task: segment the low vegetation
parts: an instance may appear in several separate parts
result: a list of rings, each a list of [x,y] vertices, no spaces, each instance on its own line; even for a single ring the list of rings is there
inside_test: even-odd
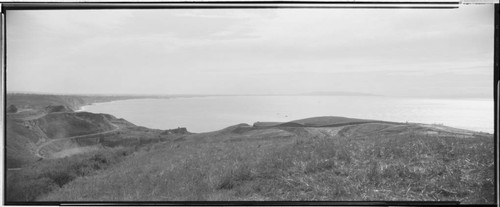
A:
[[[260,183],[270,190],[263,194],[278,200],[408,200],[419,201],[423,200],[440,201],[446,200],[470,203],[489,203],[494,202],[494,188],[493,175],[494,171],[493,150],[491,139],[475,140],[459,140],[454,137],[427,137],[406,135],[408,136],[349,138],[305,143],[287,147],[275,153],[263,162],[262,172],[255,174],[266,181]]]
[[[17,171],[13,171],[8,173],[6,185],[6,200],[11,201],[32,201],[38,197],[61,187],[78,177],[87,176],[95,174],[98,170],[102,170],[107,168],[111,165],[122,161],[125,157],[133,152],[132,148],[110,148],[98,150],[94,152],[55,160],[44,160],[40,161],[35,164]]]
[[[494,149],[492,136],[443,126],[386,122],[338,117],[319,117],[283,123],[262,122],[253,125],[241,124],[213,132],[197,134],[191,134],[184,128],[165,130],[150,129],[133,125],[125,120],[102,114],[70,112],[82,105],[109,100],[124,99],[128,97],[84,97],[41,95],[8,94],[8,102],[22,111],[8,113],[6,146],[8,170],[6,184],[6,201],[203,201],[207,200],[226,201],[304,200],[343,201],[370,201],[385,200],[412,201],[459,201],[463,203],[495,203],[494,190]],[[34,153],[44,143],[60,137],[39,150],[41,154],[64,158],[44,160],[38,160]],[[80,134],[87,136],[65,139]]]
[[[494,203],[494,180],[493,137],[480,136],[473,138],[458,138],[454,136],[434,136],[411,133],[390,135],[373,133],[368,135],[350,136],[305,136],[302,130],[302,136],[281,136],[275,132],[265,135],[262,131],[258,140],[251,137],[241,138],[246,134],[241,135],[221,132],[216,137],[213,133],[209,136],[197,135],[183,140],[155,144],[136,153],[132,157],[97,174],[77,178],[60,188],[37,199],[44,201],[94,201],[98,200],[115,201],[230,200],[311,200],[346,201],[360,200],[371,201],[379,200],[430,201],[459,201],[463,203]],[[312,135],[315,128],[308,128]],[[284,127],[282,131],[293,131]]]

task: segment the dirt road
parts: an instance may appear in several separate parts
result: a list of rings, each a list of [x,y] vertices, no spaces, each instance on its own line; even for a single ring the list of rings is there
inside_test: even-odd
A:
[[[51,144],[58,141],[65,140],[80,138],[95,138],[94,136],[98,135],[102,135],[112,133],[117,131],[121,128],[120,127],[112,123],[110,124],[113,125],[114,129],[108,131],[90,134],[82,135],[75,136],[62,138],[52,139],[51,140],[44,143],[37,147],[36,152],[35,150],[35,155],[40,158],[47,158],[40,154],[40,152],[42,149],[42,148]]]

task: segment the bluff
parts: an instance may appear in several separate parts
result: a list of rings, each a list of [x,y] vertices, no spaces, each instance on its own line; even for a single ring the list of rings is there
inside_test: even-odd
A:
[[[6,124],[6,149],[7,167],[17,167],[37,160],[36,154],[36,150],[38,146],[50,140],[95,133],[103,132],[115,129],[117,124],[132,125],[111,115],[105,114],[97,114],[85,112],[68,112],[66,113],[50,113],[35,119],[23,119],[7,117]]]
[[[6,99],[8,105],[13,105],[20,109],[43,109],[49,106],[63,106],[67,108],[67,109],[76,110],[83,106],[95,103],[129,99],[148,98],[144,96],[124,96],[84,95],[61,95],[39,94],[8,93]]]

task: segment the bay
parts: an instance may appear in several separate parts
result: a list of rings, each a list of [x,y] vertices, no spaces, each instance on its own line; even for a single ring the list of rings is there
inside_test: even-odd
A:
[[[481,99],[435,99],[382,97],[374,96],[209,96],[207,97],[173,98],[163,99],[136,99],[99,103],[82,107],[83,111],[111,114],[119,118],[123,118],[137,125],[159,129],[170,129],[180,127],[185,127],[192,132],[204,132],[213,131],[237,124],[244,123],[252,124],[258,121],[270,121],[283,122],[319,116],[340,116],[354,118],[402,122],[411,122],[431,124],[442,124],[453,127],[491,133],[493,132],[493,100]]]

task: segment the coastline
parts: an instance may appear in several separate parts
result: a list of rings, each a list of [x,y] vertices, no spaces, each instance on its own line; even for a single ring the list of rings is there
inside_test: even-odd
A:
[[[312,96],[303,96],[306,102],[292,103],[297,96],[285,97],[281,96],[277,97],[262,96],[262,101],[259,97],[253,96],[242,99],[235,97],[213,97],[202,96],[169,102],[147,103],[159,98],[141,98],[141,102],[122,104],[116,107],[125,107],[123,111],[118,114],[100,110],[93,112],[89,109],[91,104],[81,107],[79,111],[86,111],[94,113],[108,113],[125,119],[142,126],[153,128],[173,128],[181,126],[197,132],[206,132],[216,130],[236,124],[273,121],[282,122],[310,117],[325,116],[340,116],[363,119],[381,120],[385,121],[418,123],[437,126],[442,125],[474,132],[491,134],[495,131],[490,127],[487,119],[480,123],[463,121],[465,116],[476,119],[484,116],[484,111],[488,111],[489,107],[478,111],[467,112],[473,116],[457,111],[463,106],[468,106],[471,101],[483,102],[483,100],[466,100],[462,103],[457,103],[453,100],[415,99],[399,98],[395,100],[393,109],[388,109],[380,106],[384,100],[377,100],[373,107],[363,108],[367,104],[361,104],[364,100],[359,100],[354,106],[342,104],[336,105],[337,99],[324,96],[318,96],[318,100],[308,98]],[[131,101],[140,99],[126,99],[99,103],[115,103],[119,101]],[[422,106],[421,102],[430,105],[431,109]],[[353,97],[339,97],[339,99],[349,100]],[[309,109],[303,108],[308,104],[312,104]],[[398,113],[394,116],[389,115],[394,111]],[[141,114],[133,114],[140,109]],[[366,97],[371,100],[379,97]],[[447,104],[453,104],[452,110]],[[349,107],[342,111],[342,107]],[[153,115],[147,118],[147,114]],[[134,110],[135,106],[140,107]],[[277,103],[273,102],[276,98]],[[202,127],[199,125],[207,125]]]
[[[99,101],[86,104],[77,107],[79,108],[73,111],[76,112],[82,112],[87,111],[86,109],[88,106],[100,104],[107,103],[111,103],[120,101],[135,100],[145,100],[149,99],[153,100],[158,99],[166,99],[175,98],[173,97],[149,97],[143,98],[139,97],[136,97],[132,98],[128,98],[115,100],[105,101]]]

